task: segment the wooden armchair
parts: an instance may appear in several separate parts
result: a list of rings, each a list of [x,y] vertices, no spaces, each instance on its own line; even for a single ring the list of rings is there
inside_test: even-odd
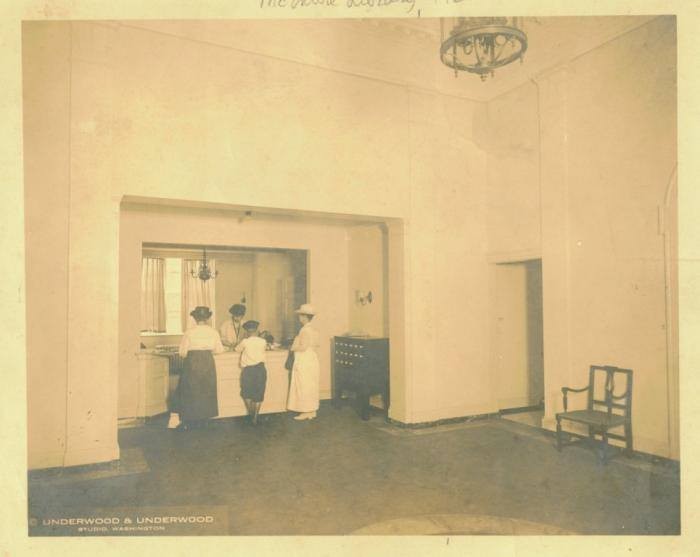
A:
[[[613,366],[601,366],[591,365],[589,373],[589,386],[579,389],[575,389],[567,387],[562,388],[564,411],[556,414],[557,428],[557,449],[562,450],[562,434],[583,439],[595,439],[596,434],[601,436],[601,449],[600,456],[603,464],[607,463],[609,454],[608,439],[611,438],[625,441],[627,455],[631,454],[633,450],[633,443],[631,419],[632,399],[633,371],[629,369],[618,368]],[[568,411],[568,392],[578,393],[587,391],[587,405],[585,410]],[[588,427],[588,436],[570,432],[562,432],[562,420],[581,424]],[[624,379],[624,392],[618,395],[615,394],[616,380],[619,384]],[[600,379],[595,379],[604,374],[605,379],[603,389],[603,399],[599,398],[600,394]],[[610,433],[609,429],[614,429],[624,427],[624,435]]]

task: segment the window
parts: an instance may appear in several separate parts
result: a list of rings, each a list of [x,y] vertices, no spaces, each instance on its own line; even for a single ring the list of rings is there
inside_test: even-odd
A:
[[[142,277],[142,302],[149,297],[154,297],[158,295],[163,296],[164,306],[160,305],[159,327],[144,328],[143,316],[145,311],[142,307],[142,329],[141,334],[146,336],[165,335],[177,335],[182,334],[181,306],[182,302],[182,258],[161,258],[162,265],[160,279],[154,275],[153,280],[162,284],[157,289],[153,287],[149,290],[144,290],[144,281]],[[155,297],[151,305],[156,304]],[[164,330],[162,324],[164,315]]]
[[[279,340],[292,339],[298,326],[294,310],[306,301],[307,267],[307,252],[303,250],[265,249],[234,247],[211,249],[217,257],[208,259],[209,266],[220,273],[215,280],[202,281],[192,274],[198,269],[202,254],[202,248],[182,245],[144,243],[142,247],[142,261],[159,261],[158,273],[146,273],[142,262],[141,302],[142,306],[141,336],[178,336],[195,324],[188,313],[197,306],[202,305],[211,308],[212,314],[209,324],[215,328],[228,318],[229,307],[235,303],[244,303],[247,307],[247,318],[261,319],[262,327]],[[143,315],[156,315],[157,319],[145,320]],[[171,338],[159,342],[176,342]]]

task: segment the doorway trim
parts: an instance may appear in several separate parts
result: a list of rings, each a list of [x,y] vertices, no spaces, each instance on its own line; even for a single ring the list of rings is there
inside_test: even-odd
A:
[[[491,252],[486,255],[487,263],[492,264],[521,263],[528,261],[537,259],[542,260],[541,249],[524,249],[522,250],[517,250],[501,252]]]

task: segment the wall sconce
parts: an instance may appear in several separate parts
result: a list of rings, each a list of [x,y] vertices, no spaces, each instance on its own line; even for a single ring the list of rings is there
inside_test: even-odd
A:
[[[372,291],[363,292],[359,290],[356,290],[355,295],[356,303],[359,305],[364,305],[371,304],[373,299]]]

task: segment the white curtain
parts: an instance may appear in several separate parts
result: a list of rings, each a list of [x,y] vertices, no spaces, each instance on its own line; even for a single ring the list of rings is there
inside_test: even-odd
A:
[[[201,261],[193,260],[183,260],[182,279],[182,326],[184,331],[197,324],[189,314],[196,306],[207,306],[214,314],[215,288],[215,280],[212,279],[205,281],[191,275],[194,270],[195,274],[199,269]],[[215,260],[208,258],[207,263],[213,273],[216,269]],[[215,318],[212,314],[212,326]]]
[[[165,261],[159,258],[143,257],[142,262],[141,293],[141,331],[156,332],[166,332],[166,323],[165,300],[164,283]]]

